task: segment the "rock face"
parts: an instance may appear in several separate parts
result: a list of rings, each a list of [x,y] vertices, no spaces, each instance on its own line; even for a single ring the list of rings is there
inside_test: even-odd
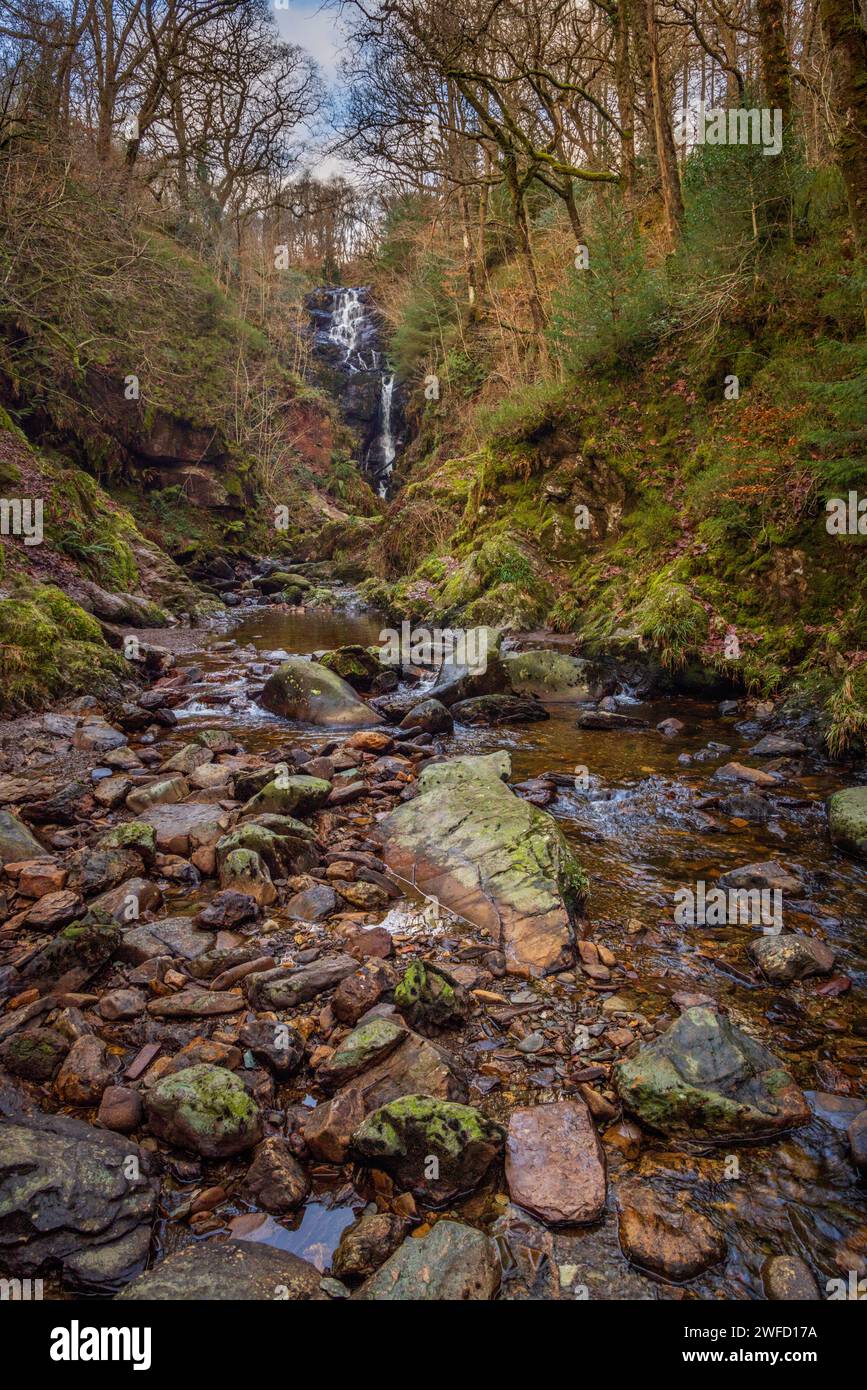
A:
[[[252,1242],[216,1238],[195,1244],[166,1258],[153,1269],[136,1279],[118,1296],[119,1300],[198,1301],[256,1301],[261,1300],[322,1301],[327,1298],[320,1288],[321,1277],[313,1265],[273,1246]]]
[[[604,1209],[606,1198],[606,1168],[604,1155],[590,1113],[583,1101],[572,1100],[515,1110],[510,1119],[506,1143],[506,1181],[513,1200],[549,1225],[586,1224],[598,1219]]]
[[[42,1116],[0,1123],[0,1267],[6,1275],[30,1276],[47,1266],[59,1265],[65,1285],[95,1293],[111,1293],[145,1265],[157,1203],[159,1182],[151,1176],[149,1155],[132,1141],[67,1116]]]
[[[667,1135],[721,1141],[767,1137],[809,1121],[810,1111],[805,1097],[772,1054],[711,1009],[697,1006],[687,1009],[663,1035],[635,1057],[616,1064],[613,1077],[624,1106],[649,1126]]]
[[[682,1282],[693,1278],[725,1257],[726,1242],[707,1217],[686,1207],[663,1203],[653,1191],[634,1182],[625,1186],[618,1194],[618,1223],[621,1246],[629,1259],[639,1266],[674,1282]]]
[[[867,786],[858,786],[835,792],[829,799],[827,805],[830,835],[834,844],[858,858],[867,861]]]
[[[775,936],[764,936],[750,944],[748,948],[749,954],[769,980],[785,983],[829,972],[834,966],[835,952],[824,943],[815,938],[795,933],[788,933]]]
[[[435,1099],[424,1095],[407,1095],[371,1113],[352,1136],[350,1156],[359,1163],[384,1169],[404,1188],[416,1191],[435,1204],[444,1203],[477,1186],[501,1151],[503,1140],[502,1130],[472,1107]]]
[[[336,674],[320,664],[294,657],[287,661],[267,680],[261,696],[261,703],[266,709],[287,719],[328,727],[354,728],[382,723],[382,717],[360,700],[351,686]]]
[[[223,1158],[252,1148],[262,1137],[262,1124],[258,1107],[238,1077],[225,1068],[202,1063],[158,1080],[147,1094],[145,1103],[148,1121],[152,1132],[167,1142],[211,1158]]]
[[[478,1230],[454,1221],[444,1219],[437,1222],[428,1236],[423,1239],[408,1238],[360,1291],[358,1297],[367,1300],[398,1301],[455,1301],[492,1299],[500,1286],[501,1268],[496,1242]]]
[[[589,885],[555,821],[544,812],[515,796],[501,780],[511,771],[508,754],[501,752],[486,756],[457,758],[425,768],[419,780],[420,795],[393,812],[380,826],[387,865],[452,911],[485,930],[505,954],[509,971],[522,975],[540,975],[563,968],[571,962],[572,922],[581,909]]]
[[[579,659],[554,650],[541,649],[515,653],[507,653],[504,658],[512,690],[519,694],[534,695],[549,703],[560,703],[587,699],[590,694],[586,678],[587,663]]]

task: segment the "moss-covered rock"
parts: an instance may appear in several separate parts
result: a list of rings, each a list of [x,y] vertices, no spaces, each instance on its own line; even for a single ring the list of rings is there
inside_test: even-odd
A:
[[[32,707],[38,708],[63,695],[73,693],[117,694],[121,679],[130,677],[127,663],[106,645],[98,622],[58,589],[45,586],[23,591],[21,595],[0,600],[0,710],[13,712]]]
[[[659,1038],[636,1056],[616,1064],[614,1082],[625,1107],[651,1128],[671,1136],[726,1142],[768,1137],[809,1121],[810,1111],[806,1099],[777,1059],[767,1050],[711,1008],[693,1007],[688,1010]]]
[[[336,674],[357,690],[366,691],[370,690],[374,680],[380,673],[382,668],[381,663],[375,652],[360,645],[348,645],[322,654],[319,659],[320,664]]]
[[[394,1004],[410,1024],[420,1033],[435,1034],[442,1030],[461,1026],[469,1016],[471,1004],[468,992],[443,970],[423,961],[415,961],[409,965],[394,991]]]
[[[434,1204],[446,1202],[476,1187],[503,1149],[504,1131],[473,1107],[422,1095],[406,1095],[371,1112],[352,1136],[350,1156],[358,1163],[384,1169],[404,1188],[411,1190]]]
[[[156,833],[154,827],[142,821],[132,821],[115,827],[102,837],[98,843],[98,847],[103,850],[120,849],[129,849],[137,853],[146,865],[152,864],[157,850]]]
[[[331,783],[323,779],[300,774],[279,776],[269,782],[248,801],[242,812],[245,816],[266,813],[284,816],[305,815],[324,805],[331,790]]]
[[[11,1074],[36,1083],[44,1084],[51,1080],[70,1048],[70,1041],[55,1029],[47,1028],[25,1028],[5,1039],[0,1048],[0,1065]]]
[[[358,1026],[340,1043],[316,1075],[320,1083],[329,1088],[340,1086],[390,1055],[407,1036],[407,1030],[396,1020],[385,1017],[376,1017]]]
[[[429,765],[419,779],[419,796],[394,811],[380,826],[388,866],[456,914],[485,931],[505,951],[509,971],[525,975],[540,975],[563,968],[572,961],[573,922],[581,911],[590,886],[554,819],[513,794],[501,779],[511,769],[507,752],[459,758]]]
[[[203,1063],[180,1071],[158,1080],[145,1095],[145,1107],[151,1131],[167,1142],[211,1158],[223,1158],[251,1149],[262,1138],[262,1123],[259,1108],[239,1077],[225,1068]]]
[[[856,786],[833,793],[827,804],[829,828],[832,841],[841,848],[860,859],[867,860],[867,786]]]
[[[337,675],[320,664],[294,657],[282,664],[266,683],[260,700],[265,708],[288,719],[328,727],[352,728],[365,727],[382,722],[381,717],[360,700],[351,687]]]

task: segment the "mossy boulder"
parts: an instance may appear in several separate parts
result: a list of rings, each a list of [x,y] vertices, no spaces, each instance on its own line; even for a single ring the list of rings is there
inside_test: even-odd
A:
[[[488,1301],[494,1297],[500,1285],[502,1267],[497,1245],[491,1237],[468,1225],[447,1219],[436,1222],[425,1238],[408,1237],[362,1288],[356,1297],[372,1301]]]
[[[307,814],[323,806],[331,790],[331,783],[323,779],[300,774],[280,776],[269,782],[249,800],[243,809],[242,815],[254,815],[258,813],[266,813],[287,816]]]
[[[370,650],[360,645],[347,645],[325,653],[319,657],[320,664],[335,673],[355,689],[365,691],[370,690],[374,680],[381,672],[382,666],[378,656]]]
[[[503,659],[508,673],[512,690],[518,694],[535,695],[547,702],[567,702],[587,699],[589,695],[587,679],[587,662],[550,648],[505,654]]]
[[[72,989],[76,989],[87,980],[114,955],[120,944],[121,934],[119,926],[108,914],[98,909],[91,909],[84,916],[66,927],[21,969],[18,978],[22,985],[35,986],[43,992],[62,980]]]
[[[38,708],[63,695],[75,693],[117,694],[121,680],[129,676],[128,664],[105,644],[99,622],[59,589],[45,586],[0,600],[0,709],[13,712],[32,707]]]
[[[506,954],[508,970],[520,975],[542,975],[565,967],[572,962],[573,927],[588,894],[589,882],[553,818],[512,793],[502,779],[510,770],[509,754],[500,752],[486,756],[457,758],[431,765],[421,773],[418,797],[396,809],[379,827],[388,866],[459,916],[486,932]]]
[[[220,865],[219,874],[220,889],[230,890],[251,896],[260,907],[271,905],[277,898],[277,892],[270,875],[267,865],[257,851],[247,848],[235,848],[226,853]]]
[[[406,1095],[370,1113],[352,1136],[349,1156],[360,1164],[383,1169],[403,1188],[412,1191],[433,1205],[445,1203],[476,1187],[503,1150],[504,1130],[473,1107],[424,1095]]]
[[[101,838],[97,847],[102,850],[121,849],[129,849],[137,853],[146,865],[152,864],[157,850],[156,833],[154,827],[142,821],[131,821],[114,828]]]
[[[385,1017],[375,1017],[355,1028],[337,1047],[331,1056],[317,1073],[317,1080],[325,1087],[333,1089],[354,1078],[392,1053],[407,1036],[407,1030],[396,1020]]]
[[[849,788],[833,793],[826,804],[831,838],[835,845],[858,858],[867,861],[867,785]]]
[[[262,1122],[259,1108],[240,1078],[226,1068],[202,1063],[158,1080],[146,1094],[145,1105],[150,1131],[168,1143],[210,1158],[224,1158],[253,1148],[262,1138]]]
[[[434,1035],[445,1029],[461,1026],[468,1018],[471,1008],[471,1002],[467,991],[442,969],[421,961],[415,961],[409,965],[394,991],[394,1003],[404,1017],[418,1032]]]
[[[218,870],[222,868],[228,856],[237,850],[254,851],[265,863],[273,877],[279,877],[306,872],[318,863],[318,854],[312,834],[307,827],[289,817],[269,816],[268,820],[286,823],[286,834],[256,820],[236,827],[218,841],[216,848]],[[309,832],[303,836],[298,830]]]
[[[318,663],[294,657],[281,665],[266,683],[261,698],[262,705],[268,710],[290,720],[326,727],[353,728],[365,727],[382,722],[382,717],[360,700],[351,686],[332,671]]]
[[[246,1240],[216,1238],[198,1242],[172,1254],[132,1281],[117,1297],[123,1301],[231,1301],[269,1302],[277,1298],[283,1301],[326,1301],[327,1296],[320,1288],[321,1276],[315,1266],[277,1247]]]
[[[651,1128],[669,1136],[721,1142],[766,1138],[809,1121],[810,1111],[806,1099],[782,1064],[765,1048],[709,1007],[688,1008],[660,1038],[633,1057],[617,1064],[613,1079],[625,1108]]]
[[[43,1085],[51,1080],[70,1048],[70,1041],[56,1030],[49,1028],[25,1028],[6,1038],[0,1047],[0,1064],[9,1074]]]

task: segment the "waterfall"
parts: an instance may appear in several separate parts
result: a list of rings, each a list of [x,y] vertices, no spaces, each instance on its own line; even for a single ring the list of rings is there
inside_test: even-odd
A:
[[[381,427],[380,443],[382,451],[382,469],[378,481],[379,495],[385,498],[396,453],[391,427],[392,405],[394,382],[394,374],[383,375],[381,394]]]
[[[313,341],[314,356],[323,364],[319,371],[320,383],[338,398],[343,417],[359,436],[359,458],[380,496],[387,496],[394,463],[400,448],[403,416],[399,384],[388,364],[384,349],[382,321],[373,304],[368,287],[323,287],[308,296],[307,304],[315,329]]]

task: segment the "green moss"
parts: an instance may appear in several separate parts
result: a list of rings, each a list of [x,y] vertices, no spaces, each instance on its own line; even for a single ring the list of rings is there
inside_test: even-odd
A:
[[[97,621],[60,591],[46,586],[29,591],[25,596],[0,600],[0,707],[11,712],[29,707],[42,707],[60,695],[116,692],[119,680],[129,675],[124,659],[106,646]]]

